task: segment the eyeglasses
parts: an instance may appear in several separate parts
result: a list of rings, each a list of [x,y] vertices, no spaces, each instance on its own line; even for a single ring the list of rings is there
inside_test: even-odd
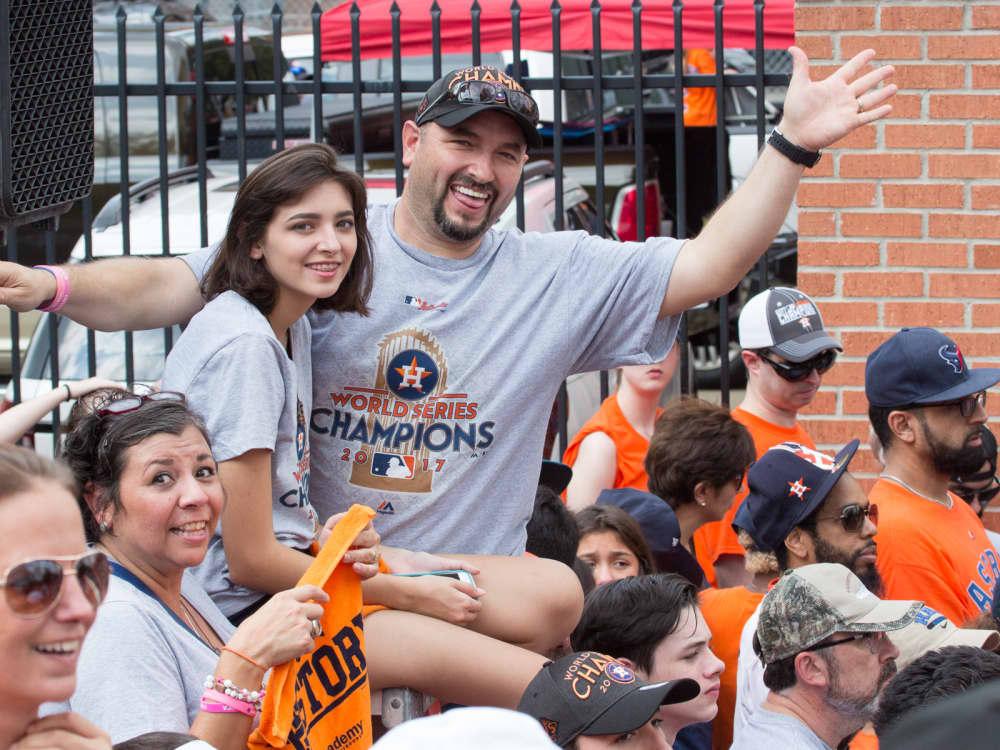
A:
[[[958,400],[934,404],[925,404],[921,406],[935,406],[940,407],[957,406],[963,418],[968,419],[974,415],[978,409],[982,408],[984,411],[987,401],[987,391],[980,391],[980,392],[970,395]]]
[[[991,479],[992,486],[981,489],[972,489],[962,486],[956,486],[951,490],[960,497],[966,504],[971,504],[974,500],[978,500],[980,506],[984,507],[994,499],[1000,491],[1000,477],[994,475]],[[965,481],[971,481],[971,478]]]
[[[415,119],[417,125],[423,124],[426,114],[439,104],[449,100],[465,104],[503,104],[509,109],[527,118],[533,123],[537,123],[539,118],[537,105],[533,98],[528,94],[510,89],[498,82],[471,80],[461,80],[447,89],[420,111]]]
[[[109,565],[104,552],[92,551],[81,555],[71,556],[59,556],[47,559],[35,559],[20,563],[8,569],[0,583],[4,589],[7,604],[12,611],[24,617],[40,617],[57,604],[62,592],[65,575],[75,575],[86,599],[95,609],[103,600],[108,589]],[[72,568],[66,569],[67,563],[73,563]]]
[[[836,349],[829,349],[801,363],[782,363],[771,359],[762,352],[756,353],[759,357],[770,365],[780,377],[790,382],[799,382],[809,377],[813,370],[822,375],[830,369],[836,361],[837,353]]]
[[[829,516],[817,517],[816,521],[823,520],[839,520],[843,528],[847,532],[858,532],[862,527],[866,518],[876,525],[878,521],[878,512],[876,503],[869,503],[864,506],[854,503],[842,507],[839,515],[833,516]]]
[[[879,645],[887,636],[883,631],[871,632],[857,633],[846,636],[842,638],[822,643],[807,649],[803,649],[803,652],[812,652],[852,642],[859,642],[867,647],[868,651],[873,654],[877,653]]]
[[[120,415],[136,411],[149,401],[168,401],[185,402],[184,394],[172,391],[157,391],[144,395],[133,395],[110,401],[95,411],[98,416]]]

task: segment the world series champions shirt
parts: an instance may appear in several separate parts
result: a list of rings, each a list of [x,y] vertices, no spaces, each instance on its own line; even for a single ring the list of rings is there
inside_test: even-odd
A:
[[[663,360],[676,336],[679,316],[658,320],[658,312],[682,240],[655,238],[643,243],[618,243],[578,232],[536,233],[488,230],[476,252],[464,259],[440,258],[400,241],[391,224],[395,204],[369,207],[368,223],[373,242],[374,280],[369,316],[328,312],[310,313],[313,333],[313,406],[309,421],[312,456],[310,496],[321,520],[358,502],[379,513],[377,529],[388,544],[426,550],[509,555],[522,553],[538,480],[545,430],[560,384],[568,374]],[[185,257],[199,279],[212,255],[206,250]]]

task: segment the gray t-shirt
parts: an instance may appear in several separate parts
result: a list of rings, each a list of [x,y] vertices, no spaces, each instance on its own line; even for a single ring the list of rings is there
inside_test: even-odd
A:
[[[679,317],[656,320],[681,241],[661,237],[642,243],[617,243],[578,232],[538,233],[489,230],[472,256],[459,260],[437,257],[400,241],[392,226],[393,205],[369,207],[368,224],[373,239],[375,284],[370,301],[371,315],[324,313],[310,316],[313,329],[314,398],[310,424],[314,449],[312,497],[321,519],[361,502],[381,514],[377,527],[386,543],[425,550],[511,555],[522,553],[538,480],[545,430],[560,384],[569,374],[664,359],[675,338]],[[207,251],[186,257],[199,279],[211,254]]]
[[[98,609],[96,619],[86,636],[77,667],[77,682],[75,692],[68,702],[44,704],[40,712],[42,716],[70,710],[77,712],[111,735],[113,744],[152,731],[187,732],[198,711],[205,677],[215,672],[218,655],[176,618],[160,603],[129,582],[113,574],[110,581],[107,598]],[[182,595],[201,615],[223,642],[227,642],[235,630],[193,577],[189,569],[182,579]]]
[[[741,737],[731,745],[731,750],[760,750],[765,747],[769,750],[833,750],[806,725],[794,717],[773,712],[764,707],[759,707],[749,718]]]
[[[184,392],[190,407],[204,419],[211,440],[214,458],[221,463],[257,448],[271,451],[272,522],[276,539],[287,547],[307,548],[317,532],[317,516],[309,500],[310,466],[309,439],[305,415],[310,413],[312,400],[311,335],[309,322],[303,317],[291,326],[291,359],[273,332],[266,318],[240,295],[229,290],[212,300],[193,318],[167,358],[162,389]],[[260,599],[261,593],[236,585],[231,579],[219,523],[204,560],[194,571],[199,581],[223,612],[230,616]]]

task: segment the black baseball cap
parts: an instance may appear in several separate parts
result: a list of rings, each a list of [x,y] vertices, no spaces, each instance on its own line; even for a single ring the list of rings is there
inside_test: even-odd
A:
[[[697,681],[688,678],[658,683],[647,683],[639,679],[631,668],[603,654],[588,651],[572,653],[543,667],[528,685],[518,706],[518,710],[537,718],[555,744],[563,748],[579,736],[623,734],[638,729],[652,718],[660,706],[684,702],[695,698],[701,690]]]
[[[827,332],[817,306],[809,296],[796,289],[788,287],[774,287],[756,295],[745,303],[740,313],[738,322],[739,344],[744,349],[753,350],[768,349],[796,364],[810,359],[820,353],[832,349],[843,351],[840,343]]]
[[[820,506],[846,470],[859,446],[859,440],[854,439],[834,457],[793,442],[781,443],[767,451],[748,471],[749,494],[738,510],[732,524],[734,528],[745,530],[763,551],[772,551],[779,547],[790,531]]]
[[[481,65],[453,70],[439,79],[427,90],[416,111],[415,121],[418,126],[433,121],[446,128],[454,127],[467,119],[487,110],[499,111],[511,117],[521,128],[528,146],[536,148],[543,144],[538,129],[539,117],[537,103],[513,77],[493,66]]]
[[[539,480],[540,485],[548,487],[558,494],[560,494],[565,490],[572,478],[573,473],[571,467],[563,463],[550,460],[543,460],[542,462]]]
[[[984,390],[1000,382],[1000,368],[969,368],[957,343],[935,329],[927,327],[902,328],[867,357],[865,376],[865,393],[870,405],[885,408],[955,401]]]

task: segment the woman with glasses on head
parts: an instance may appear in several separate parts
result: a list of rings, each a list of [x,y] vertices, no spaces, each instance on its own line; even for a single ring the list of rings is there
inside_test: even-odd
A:
[[[43,702],[66,700],[76,687],[76,668],[81,646],[108,585],[108,562],[101,552],[87,549],[72,477],[68,470],[23,448],[0,446],[0,573],[3,600],[0,604],[0,719],[0,748],[111,748],[108,735],[77,714],[57,713],[38,720],[38,709]]]

